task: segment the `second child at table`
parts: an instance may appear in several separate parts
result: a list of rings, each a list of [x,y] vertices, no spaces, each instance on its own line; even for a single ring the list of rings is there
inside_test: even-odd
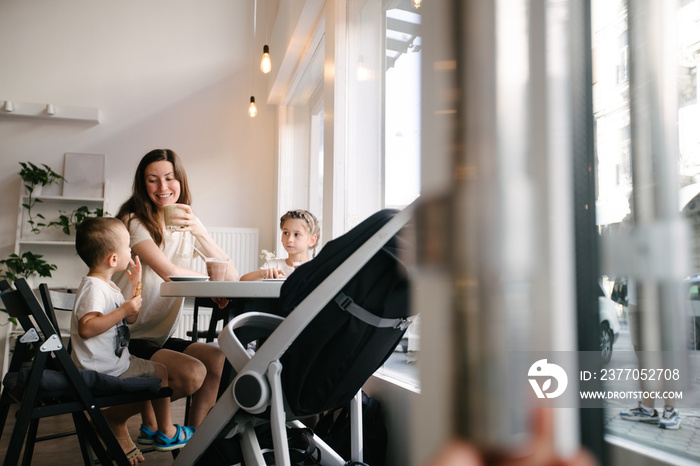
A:
[[[280,218],[281,242],[288,255],[287,259],[271,259],[265,262],[260,269],[241,276],[240,281],[251,281],[269,279],[287,278],[299,265],[310,260],[308,251],[312,249],[312,258],[315,257],[320,231],[320,225],[316,217],[310,212],[306,210],[290,210]]]

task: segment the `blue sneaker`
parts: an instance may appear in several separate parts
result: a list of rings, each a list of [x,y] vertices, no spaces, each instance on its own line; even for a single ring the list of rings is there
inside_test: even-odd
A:
[[[176,433],[172,439],[168,437],[160,431],[155,432],[153,445],[156,450],[161,451],[169,451],[182,448],[192,436],[195,430],[194,427],[181,426],[175,423]]]
[[[660,418],[658,413],[656,409],[653,409],[651,413],[648,413],[642,406],[640,401],[638,407],[623,411],[620,412],[620,417],[625,420],[655,424],[659,422]]]
[[[680,428],[681,418],[677,409],[669,410],[667,407],[664,411],[663,415],[659,421],[659,428],[667,429],[672,430],[676,430]]]
[[[152,445],[154,442],[154,438],[157,432],[152,431],[147,425],[142,424],[139,430],[142,435],[139,435],[137,439],[137,443],[143,445]]]

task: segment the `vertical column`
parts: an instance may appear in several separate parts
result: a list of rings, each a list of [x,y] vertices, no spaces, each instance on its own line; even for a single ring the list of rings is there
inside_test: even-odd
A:
[[[563,352],[569,367],[576,367],[576,317],[573,174],[574,144],[574,118],[572,60],[585,58],[578,48],[586,45],[572,37],[572,25],[583,20],[571,1],[524,0],[520,1],[475,1],[460,4],[462,21],[458,73],[462,91],[461,128],[457,144],[464,149],[457,155],[453,193],[453,249],[454,304],[458,377],[456,381],[460,409],[454,419],[456,431],[485,448],[506,449],[519,447],[529,442],[530,388],[525,375],[515,373],[522,363],[517,356],[527,351]],[[563,455],[579,447],[578,414],[576,409],[556,410],[557,446]],[[576,379],[569,377],[570,390],[575,390]],[[577,102],[576,111],[586,108]]]
[[[457,137],[462,150],[457,157],[453,190],[453,283],[456,341],[458,408],[453,422],[458,433],[485,448],[511,448],[527,443],[527,404],[523,402],[528,379],[514,380],[508,370],[513,353],[528,349],[532,328],[531,300],[535,225],[531,179],[528,172],[529,134],[529,103],[530,57],[528,28],[529,12],[527,1],[486,1],[462,2],[458,71],[459,81],[462,92],[460,133]]]
[[[689,230],[678,209],[678,150],[676,56],[674,20],[677,11],[675,2],[659,2],[652,0],[630,0],[628,6],[630,49],[630,115],[632,132],[633,226],[625,237],[619,238],[630,246],[620,248],[622,253],[608,251],[613,261],[610,266],[625,272],[636,281],[640,323],[640,345],[642,350],[663,359],[664,367],[682,369],[687,368],[683,288],[681,282],[689,272]]]

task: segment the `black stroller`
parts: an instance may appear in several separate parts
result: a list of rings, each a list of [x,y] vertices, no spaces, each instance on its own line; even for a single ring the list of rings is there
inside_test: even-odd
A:
[[[398,233],[411,217],[411,206],[401,211],[381,210],[344,235],[328,243],[316,258],[298,268],[286,281],[281,290],[278,314],[251,312],[235,317],[219,335],[219,344],[237,375],[176,459],[175,465],[210,464],[229,464],[233,461],[220,454],[221,449],[240,448],[241,462],[247,466],[266,465],[257,435],[269,425],[272,435],[275,464],[279,466],[291,465],[286,428],[304,427],[298,419],[333,409],[350,402],[352,439],[351,458],[343,458],[314,434],[310,442],[320,454],[318,464],[340,466],[362,461],[361,386],[386,360],[400,341],[408,325],[408,279],[405,267],[397,257]],[[263,338],[264,342],[253,352],[247,349],[248,343]]]

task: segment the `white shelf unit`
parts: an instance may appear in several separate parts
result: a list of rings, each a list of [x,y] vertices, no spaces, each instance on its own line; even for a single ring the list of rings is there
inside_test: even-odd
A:
[[[65,241],[60,241],[38,240],[28,240],[20,239],[19,242],[20,245],[42,245],[65,246],[71,246],[75,243],[69,240]]]
[[[22,183],[19,194],[17,227],[14,251],[18,256],[27,251],[42,255],[44,260],[57,265],[58,269],[52,272],[52,277],[36,277],[33,282],[35,286],[45,281],[51,288],[77,288],[83,275],[88,271],[78,256],[74,249],[75,230],[71,227],[71,235],[66,235],[61,229],[53,227],[45,229],[39,234],[32,233],[28,221],[26,209],[23,205],[28,202],[28,196]],[[86,206],[92,211],[100,207],[106,215],[108,211],[105,196],[107,185],[106,181],[103,185],[102,198],[64,196],[51,194],[34,196],[41,201],[33,206],[31,214],[41,213],[46,219],[35,219],[45,223],[58,220],[62,211],[69,213],[82,206]],[[11,347],[15,339],[23,333],[21,329],[11,325],[1,325],[0,330],[0,370],[3,377],[7,369]],[[70,313],[59,313],[59,326],[63,335],[70,331]],[[51,186],[50,189],[60,190],[60,186]]]
[[[35,279],[34,284],[45,282],[53,288],[76,288],[85,272],[86,268],[76,253],[74,248],[75,232],[74,226],[70,228],[70,235],[66,235],[60,227],[42,227],[39,233],[32,232],[28,220],[27,209],[22,205],[28,203],[28,196],[23,184],[19,195],[16,237],[14,252],[19,255],[27,251],[42,255],[44,260],[57,265],[58,269],[52,272],[52,277],[39,277]],[[102,209],[104,213],[109,214],[104,194],[106,186],[103,186],[103,196],[98,198],[61,196],[52,194],[32,196],[39,201],[32,208],[32,215],[34,221],[48,224],[52,221],[58,221],[61,214],[68,215],[80,207],[85,206],[91,211]],[[42,214],[44,219],[37,218],[36,214]]]
[[[98,108],[88,107],[69,106],[56,104],[8,101],[4,101],[0,109],[0,117],[10,118],[64,121],[92,124],[99,124],[100,113]],[[5,109],[8,103],[10,102],[14,110],[9,111]]]

